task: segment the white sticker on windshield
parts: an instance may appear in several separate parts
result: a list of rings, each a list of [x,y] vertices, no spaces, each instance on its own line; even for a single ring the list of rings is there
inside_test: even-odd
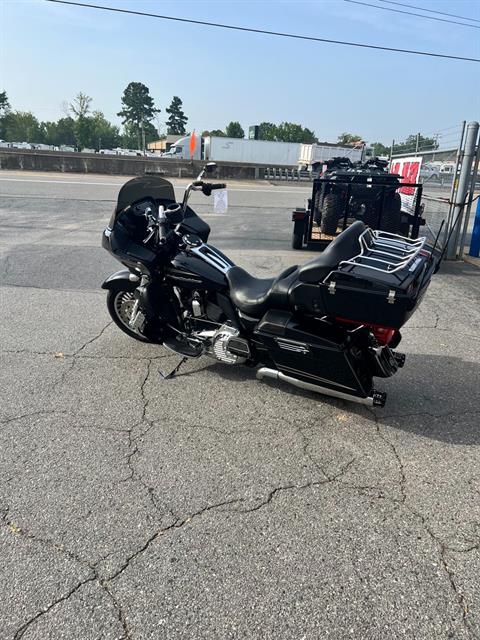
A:
[[[228,200],[227,189],[219,189],[213,191],[214,201],[214,212],[222,214],[227,212],[228,206]]]

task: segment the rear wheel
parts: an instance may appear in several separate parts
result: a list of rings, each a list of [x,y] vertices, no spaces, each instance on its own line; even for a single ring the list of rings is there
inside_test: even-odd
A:
[[[292,235],[292,248],[296,250],[301,250],[303,247],[303,234],[294,231]]]
[[[401,221],[401,198],[399,193],[386,195],[382,212],[379,221],[379,213],[380,209],[376,207],[374,202],[368,207],[363,221],[371,228],[395,234],[399,234],[402,226]]]
[[[387,196],[385,200],[385,204],[381,220],[381,230],[391,233],[397,234],[400,233],[401,227],[401,195],[395,192],[394,194]]]
[[[153,342],[148,338],[139,330],[133,330],[129,323],[131,318],[135,303],[134,295],[133,291],[120,290],[109,290],[107,296],[107,307],[112,319],[119,328],[130,337],[143,342]]]
[[[335,235],[337,230],[338,222],[342,213],[342,209],[340,199],[335,193],[330,193],[325,196],[323,202],[321,224],[321,233],[328,235]]]

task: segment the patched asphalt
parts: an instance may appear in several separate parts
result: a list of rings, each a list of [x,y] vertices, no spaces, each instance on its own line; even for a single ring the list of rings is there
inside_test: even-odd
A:
[[[0,324],[1,328],[0,411],[0,639],[227,639],[464,639],[480,638],[480,350],[480,270],[464,263],[448,264],[434,279],[421,307],[402,331],[406,365],[397,375],[376,385],[390,394],[385,408],[375,410],[306,392],[278,383],[257,381],[251,368],[230,367],[205,358],[188,362],[173,380],[163,381],[158,371],[175,367],[177,358],[161,347],[142,344],[126,337],[110,322],[100,281],[120,266],[99,245],[122,179],[103,176],[65,176],[1,172],[0,189]],[[291,210],[307,196],[305,187],[249,184],[232,184],[230,212],[224,216],[213,214],[207,200],[195,200],[212,228],[211,242],[257,276],[268,275],[313,255],[289,250]]]

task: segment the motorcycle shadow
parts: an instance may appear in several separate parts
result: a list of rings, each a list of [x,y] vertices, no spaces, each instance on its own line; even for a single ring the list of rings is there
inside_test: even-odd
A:
[[[300,401],[313,399],[322,404],[328,404],[350,414],[353,418],[357,416],[424,437],[456,445],[480,445],[480,409],[479,396],[480,362],[468,361],[453,356],[408,354],[405,368],[389,379],[375,379],[377,388],[388,392],[387,405],[382,409],[369,407],[300,389],[284,382],[265,379],[256,383],[280,389]],[[254,379],[256,369],[232,366],[220,363],[212,363],[203,368],[233,383]],[[199,373],[199,369],[185,374]]]

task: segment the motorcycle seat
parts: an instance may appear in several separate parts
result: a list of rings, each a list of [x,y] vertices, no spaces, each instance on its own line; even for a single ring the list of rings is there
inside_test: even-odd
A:
[[[360,252],[360,246],[359,237],[367,228],[363,222],[358,220],[352,224],[335,238],[320,255],[300,266],[298,272],[298,277],[301,282],[314,283],[318,283],[324,280],[327,275],[333,270],[337,268],[340,262],[353,257]]]
[[[289,291],[298,274],[298,266],[292,266],[284,270],[275,278],[260,279],[253,276],[240,267],[235,266],[228,270],[226,277],[230,287],[230,296],[232,301],[240,311],[247,315],[257,319],[261,318],[268,309],[286,309],[290,308],[289,299]]]

